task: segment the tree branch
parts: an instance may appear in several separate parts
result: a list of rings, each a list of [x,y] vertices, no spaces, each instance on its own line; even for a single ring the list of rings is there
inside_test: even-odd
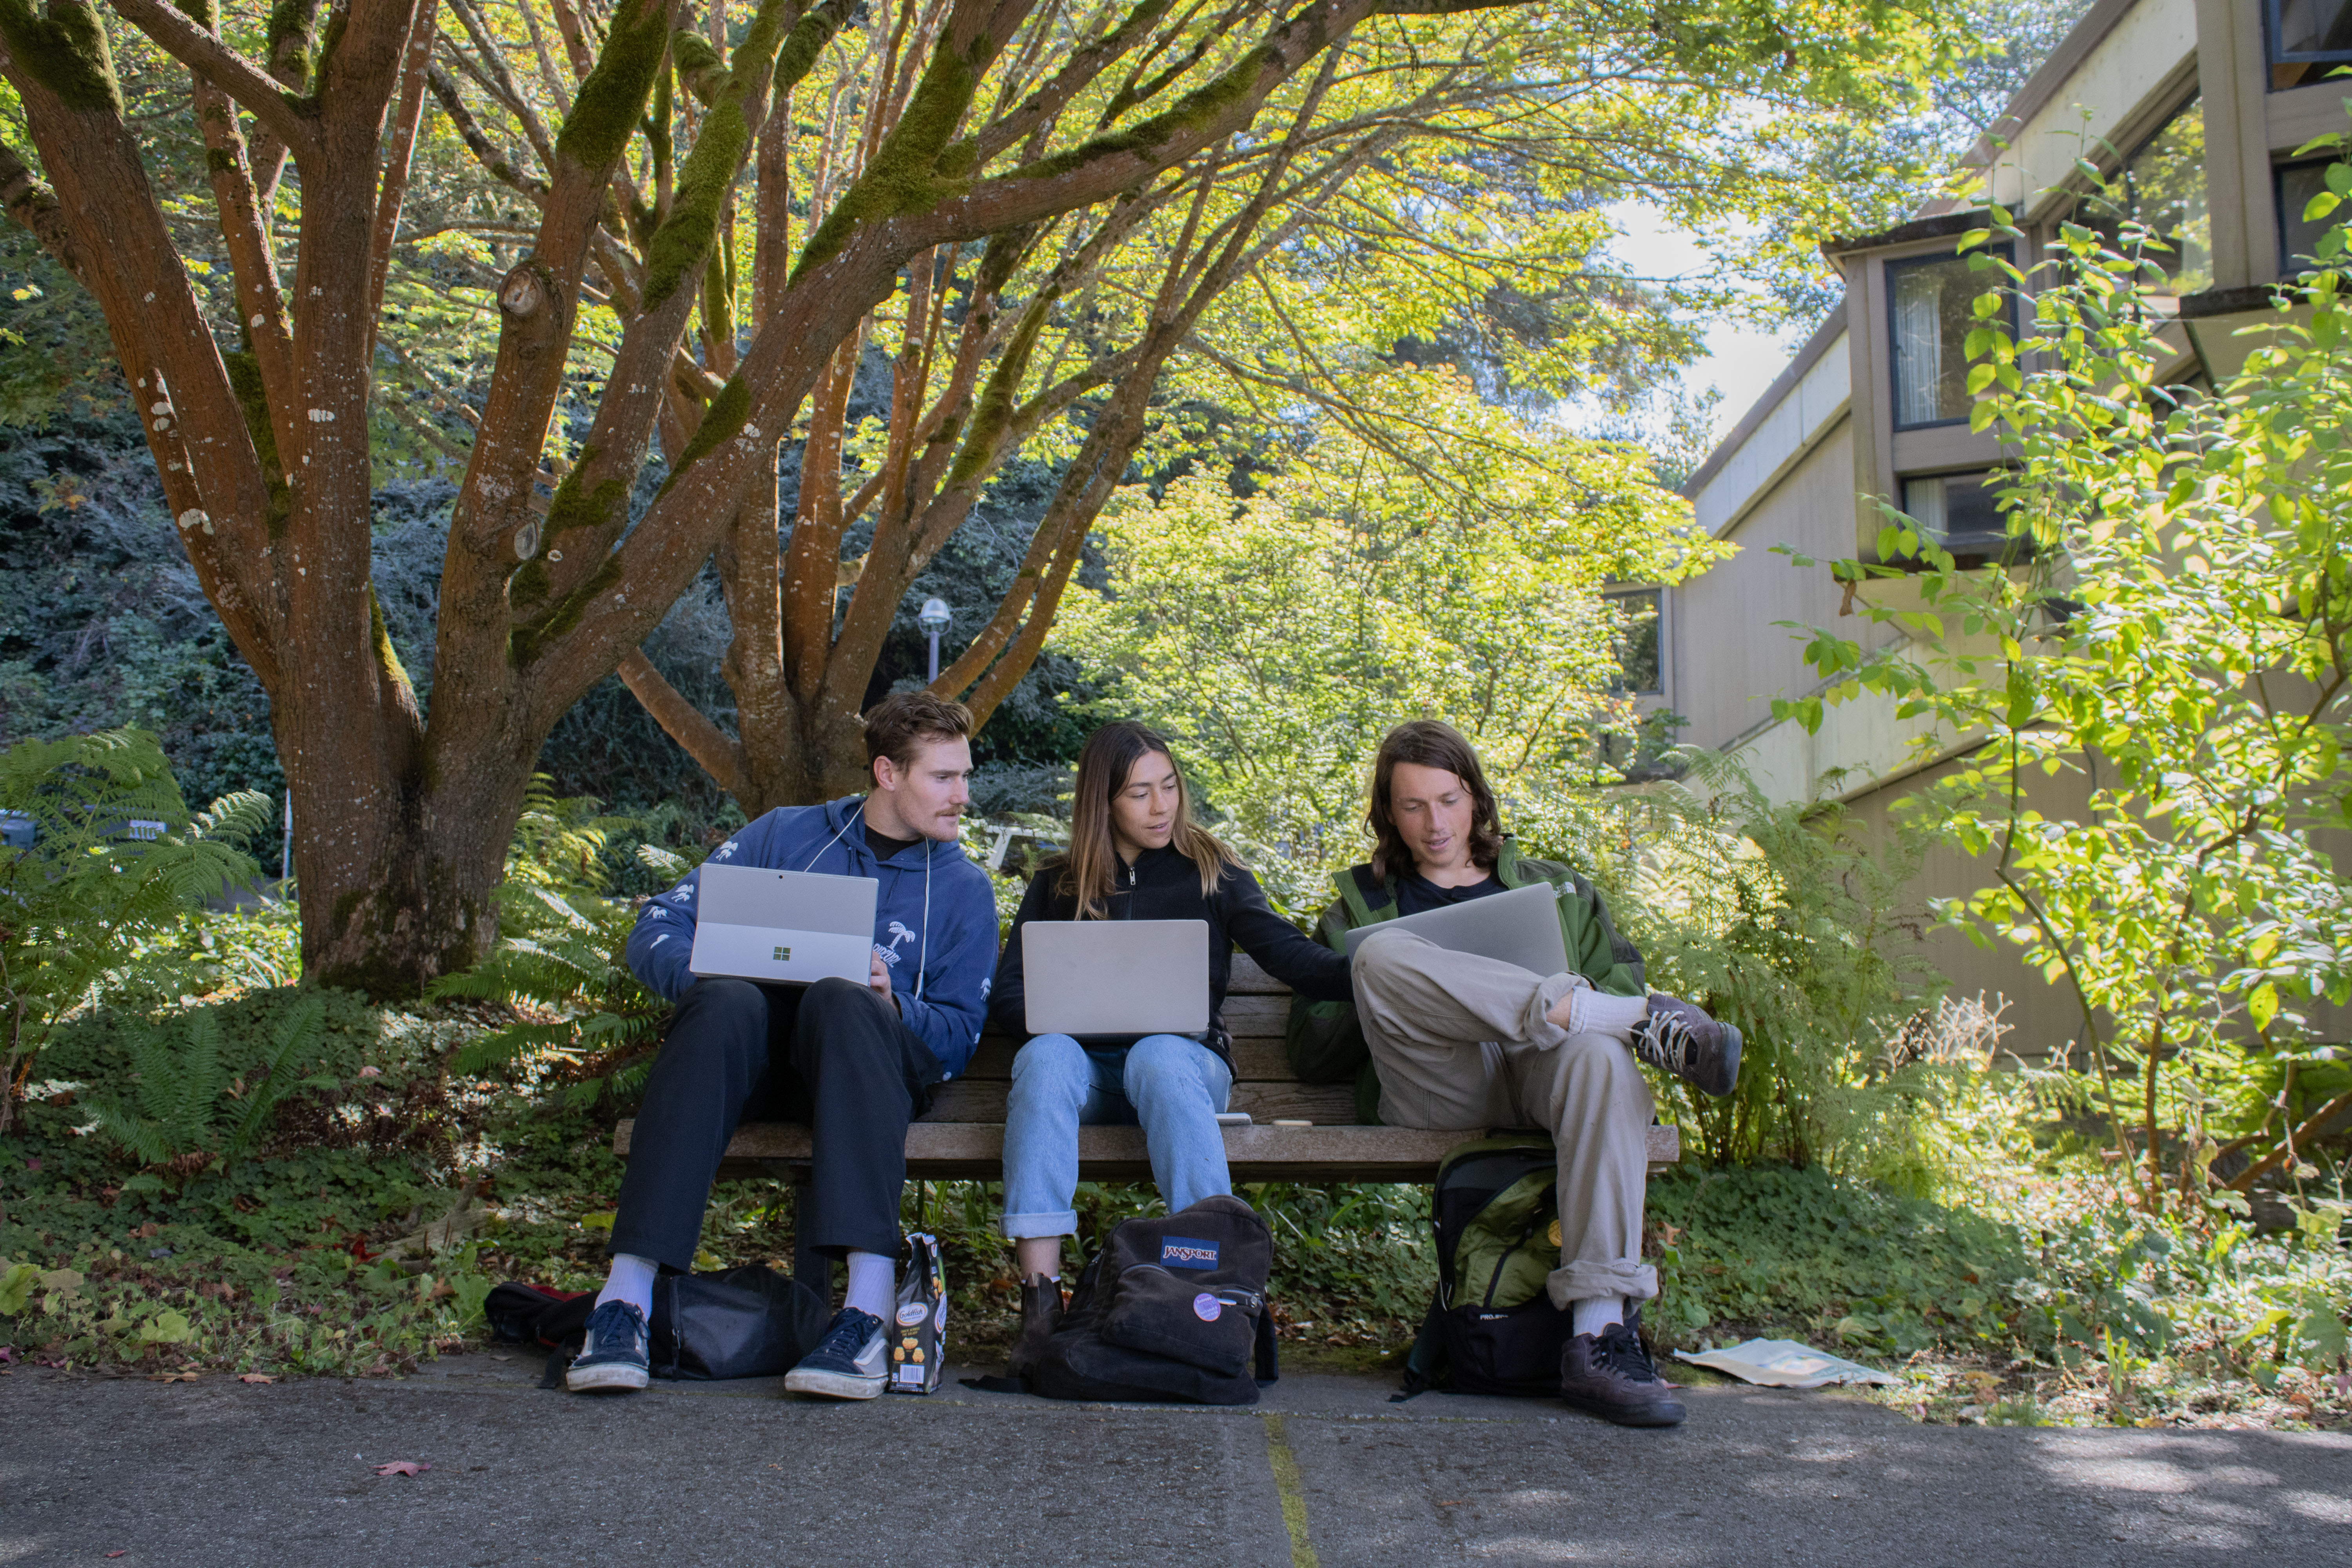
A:
[[[54,190],[39,179],[14,149],[0,142],[0,203],[11,219],[35,236],[44,248],[86,288],[89,286],[85,256]]]
[[[266,71],[201,26],[194,18],[163,0],[109,0],[115,9],[156,44],[225,92],[250,112],[302,162],[317,154],[316,126],[311,115],[294,106],[282,88]]]
[[[670,738],[730,795],[748,799],[749,788],[742,749],[672,686],[640,649],[632,649],[621,658],[616,672],[625,686]]]

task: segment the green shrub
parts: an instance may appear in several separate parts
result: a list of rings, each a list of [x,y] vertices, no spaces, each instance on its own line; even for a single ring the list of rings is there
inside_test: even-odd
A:
[[[669,1004],[640,984],[625,963],[625,947],[637,913],[632,902],[604,897],[608,835],[637,826],[628,818],[599,816],[593,797],[556,800],[536,777],[514,839],[500,890],[500,942],[479,964],[435,984],[432,997],[484,999],[517,1010],[520,1016],[478,1037],[456,1054],[449,1069],[462,1077],[520,1069],[555,1073],[575,1103],[589,1103],[607,1092],[625,1093],[642,1080]],[[649,871],[673,880],[688,868],[683,858],[651,843],[639,843],[635,855]]]
[[[123,729],[51,741],[26,741],[0,754],[0,810],[30,818],[37,837],[30,848],[0,851],[0,1132],[9,1128],[36,1056],[66,1016],[98,999],[139,955],[210,899],[255,877],[258,868],[237,846],[269,825],[269,802],[252,793],[225,797],[203,815],[188,812],[157,741],[142,731]]]
[[[232,1074],[223,1046],[218,1009],[205,1008],[138,1030],[129,1047],[134,1079],[133,1097],[96,1101],[97,1131],[149,1165],[184,1165],[193,1158],[226,1168],[250,1154],[269,1132],[278,1106],[299,1088],[334,1088],[333,1078],[299,1076],[319,1058],[324,1034],[325,1004],[313,994],[286,1012],[249,1073]]]
[[[1936,1096],[1932,1072],[1883,1073],[1883,1051],[1908,1018],[1932,1001],[1941,984],[1916,955],[1917,917],[1906,915],[1904,886],[1916,868],[1922,844],[1913,834],[1874,842],[1834,804],[1771,801],[1735,759],[1684,750],[1687,784],[1639,792],[1555,794],[1519,804],[1512,823],[1533,850],[1580,867],[1604,889],[1620,929],[1644,953],[1650,986],[1690,999],[1740,1028],[1746,1042],[1737,1091],[1720,1101],[1696,1094],[1678,1080],[1658,1079],[1663,1110],[1682,1127],[1688,1147],[1709,1163],[1827,1163],[1843,1171],[1895,1175],[1916,1192],[1927,1190],[1916,1113]]]

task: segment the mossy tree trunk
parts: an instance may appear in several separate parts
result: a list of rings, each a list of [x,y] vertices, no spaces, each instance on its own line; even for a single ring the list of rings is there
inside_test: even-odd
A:
[[[466,0],[371,0],[272,8],[260,61],[228,45],[209,5],[114,0],[114,10],[190,72],[183,103],[203,134],[236,310],[191,277],[127,110],[103,20],[84,0],[0,4],[0,69],[23,100],[32,151],[0,150],[0,200],[97,298],[143,413],[155,468],[200,582],[266,690],[292,797],[307,972],[396,994],[472,962],[496,936],[492,892],[539,748],[563,712],[635,649],[716,550],[744,629],[727,672],[750,697],[737,769],[749,805],[835,788],[856,758],[850,716],[905,583],[961,521],[978,485],[1052,405],[1145,364],[1140,348],[1097,362],[1033,416],[986,328],[1003,281],[1056,214],[1116,206],[1244,131],[1299,69],[1372,13],[1429,8],[1391,0],[1314,0],[1277,6],[1254,43],[1142,1],[1123,23],[1090,37],[1026,0],[916,0],[868,23],[874,112],[828,104],[846,152],[801,203],[790,199],[789,96],[851,16],[849,0],[768,0],[702,21],[688,0],[616,0],[598,37],[569,0],[489,14]],[[823,515],[781,557],[814,575],[777,587],[776,450],[811,396],[839,399],[868,318],[906,276],[919,301],[899,352],[908,411],[893,449],[913,455],[874,501],[889,543],[837,640],[829,613],[844,507],[803,495]],[[401,390],[382,374],[404,328],[383,310],[388,274],[426,292],[451,287],[401,227],[419,123],[430,103],[473,155],[479,185],[530,216],[490,286],[499,336],[479,382]],[[443,564],[429,708],[419,701],[372,596],[373,433],[395,427],[465,459]],[[1064,507],[997,644],[1016,675],[1059,592],[1087,511]],[[737,353],[735,204],[758,148],[750,339]],[[571,374],[599,385],[593,426],[574,449],[550,431]],[[955,258],[982,241],[999,273],[980,297],[947,300]],[[1114,480],[1135,445],[1124,413],[1101,426],[1097,468]],[[1086,101],[1097,129],[1063,152],[1050,146],[1066,108]],[[958,341],[946,391],[919,418],[935,349]],[[668,472],[649,507],[629,499],[657,440]],[[959,666],[954,682],[991,702],[990,671]],[[968,129],[984,79],[992,113]],[[611,316],[595,341],[582,331],[593,309]],[[794,208],[823,218],[795,235]]]

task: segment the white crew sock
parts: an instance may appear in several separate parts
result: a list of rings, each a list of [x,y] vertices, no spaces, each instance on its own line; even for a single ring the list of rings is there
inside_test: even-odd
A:
[[[1571,1033],[1598,1033],[1627,1042],[1648,1014],[1647,994],[1623,998],[1588,988],[1575,989],[1570,997],[1568,1027]]]
[[[614,1300],[624,1300],[636,1307],[650,1323],[652,1289],[659,1266],[655,1260],[633,1255],[615,1254],[611,1258],[608,1278],[594,1304],[599,1306]]]
[[[1606,1330],[1623,1321],[1623,1304],[1622,1297],[1603,1296],[1576,1300],[1571,1303],[1572,1333],[1599,1335]]]
[[[882,1255],[852,1250],[847,1253],[847,1281],[845,1304],[887,1321],[892,1318],[896,1304],[895,1258]]]

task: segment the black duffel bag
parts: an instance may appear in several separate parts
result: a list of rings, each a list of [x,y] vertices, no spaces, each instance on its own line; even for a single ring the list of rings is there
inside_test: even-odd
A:
[[[1214,1195],[1165,1218],[1136,1218],[1119,1224],[1081,1275],[1062,1323],[1025,1380],[1028,1391],[1056,1399],[1179,1402],[1214,1405],[1254,1405],[1260,1387],[1278,1377],[1274,1328],[1265,1299],[1272,1249],[1270,1231],[1246,1203],[1229,1195]]]
[[[655,1280],[649,1348],[650,1372],[655,1378],[713,1380],[780,1375],[796,1364],[821,1339],[832,1314],[814,1289],[758,1263],[710,1274],[664,1274]],[[595,1293],[560,1294],[520,1284],[502,1284],[492,1291],[485,1310],[499,1338],[545,1345],[551,1352],[541,1387],[561,1387],[564,1370],[581,1347]]]

